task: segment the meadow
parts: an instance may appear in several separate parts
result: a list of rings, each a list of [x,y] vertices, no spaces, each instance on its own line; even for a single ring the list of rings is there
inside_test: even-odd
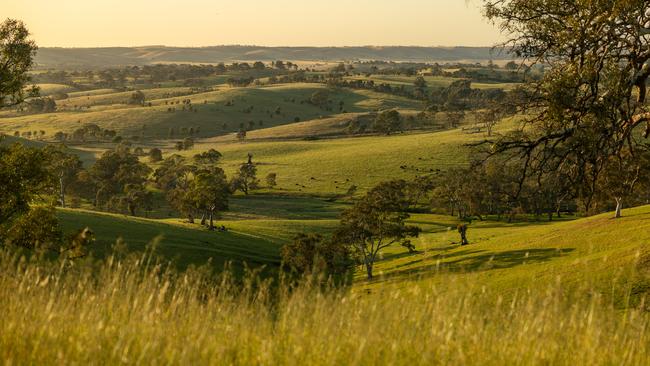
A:
[[[444,286],[425,281],[416,286],[385,286],[376,290],[349,288],[324,290],[318,278],[307,278],[295,286],[284,280],[270,284],[249,273],[239,283],[225,272],[216,278],[202,267],[178,273],[159,260],[148,250],[141,254],[128,256],[118,250],[99,263],[31,261],[5,251],[0,252],[0,304],[4,310],[0,316],[0,356],[6,363],[161,364],[221,364],[248,365],[308,363],[318,365],[426,364],[431,365],[549,365],[638,365],[647,364],[650,358],[649,319],[647,313],[637,308],[622,308],[610,298],[600,295],[590,278],[571,283],[569,292],[563,277],[537,279],[531,287],[518,287],[509,294],[485,284],[486,277],[469,281],[446,277]],[[629,288],[622,286],[611,289],[629,295]]]
[[[413,253],[398,245],[387,248],[377,260],[374,280],[366,280],[364,269],[358,263],[342,286],[316,276],[292,277],[281,268],[281,248],[301,233],[331,234],[338,226],[340,213],[379,182],[395,179],[411,179],[468,165],[473,156],[469,144],[486,139],[470,112],[455,126],[449,126],[444,112],[428,112],[431,120],[395,134],[350,133],[349,125],[385,109],[398,109],[403,116],[414,117],[426,107],[422,100],[372,91],[329,87],[319,83],[292,83],[238,87],[228,85],[223,74],[205,79],[201,90],[171,80],[144,87],[145,105],[128,104],[133,92],[109,88],[78,90],[62,84],[42,84],[43,96],[66,92],[68,97],[57,101],[57,112],[33,114],[5,110],[0,117],[0,132],[45,131],[45,135],[31,141],[7,135],[2,144],[20,142],[38,149],[53,141],[55,132],[71,133],[89,123],[115,131],[134,148],[160,148],[165,158],[175,153],[188,158],[214,148],[223,154],[219,164],[230,178],[251,153],[263,186],[248,195],[237,193],[230,197],[229,208],[215,219],[226,231],[211,231],[180,216],[151,183],[147,188],[155,195],[152,208],[136,217],[97,211],[87,199],[75,208],[58,208],[55,213],[66,235],[88,226],[96,235],[87,258],[71,261],[30,252],[0,249],[0,326],[0,357],[6,364],[261,364],[368,365],[372,364],[487,365],[638,365],[650,362],[649,320],[646,299],[650,286],[650,206],[626,209],[617,221],[609,213],[586,218],[571,214],[552,221],[540,221],[526,214],[509,223],[489,216],[469,223],[469,246],[460,246],[456,227],[461,221],[455,216],[438,212],[412,213],[407,222],[420,228]],[[68,151],[79,155],[87,168],[104,152],[117,146],[115,141],[68,141]],[[411,88],[416,77],[400,75],[346,76]],[[456,78],[425,76],[429,88],[452,85]],[[181,152],[174,146],[192,127],[194,144]],[[308,102],[312,94],[328,91],[329,104],[320,107]],[[495,135],[511,131],[517,122],[506,118],[494,128]],[[513,83],[472,83],[476,89],[513,88]],[[277,186],[268,188],[263,179],[270,173],[277,173]],[[161,164],[152,162],[144,155],[139,159],[154,169]],[[242,126],[248,130],[244,140],[235,135]]]

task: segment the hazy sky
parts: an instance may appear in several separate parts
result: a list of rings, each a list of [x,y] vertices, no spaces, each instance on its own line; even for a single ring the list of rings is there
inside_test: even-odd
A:
[[[139,46],[144,45],[199,46],[234,44],[275,46],[352,46],[357,45],[490,46],[499,41],[499,31],[482,18],[479,0],[246,0],[10,0],[0,0],[0,18],[10,17],[24,20],[40,46],[84,47],[97,46]]]

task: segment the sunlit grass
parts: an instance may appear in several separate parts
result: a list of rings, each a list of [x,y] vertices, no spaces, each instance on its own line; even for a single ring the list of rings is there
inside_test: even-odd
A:
[[[572,292],[564,291],[560,280],[540,284],[536,290],[522,290],[507,298],[476,284],[461,283],[441,288],[431,285],[369,293],[344,289],[323,289],[308,281],[294,288],[257,282],[250,276],[242,282],[234,282],[227,276],[212,278],[199,269],[178,274],[157,262],[148,254],[122,259],[113,255],[95,267],[82,263],[56,262],[51,264],[27,261],[3,251],[0,258],[0,358],[7,364],[134,364],[349,365],[433,365],[576,365],[640,365],[649,363],[650,347],[648,314],[632,308],[621,311],[593,292],[587,283]]]

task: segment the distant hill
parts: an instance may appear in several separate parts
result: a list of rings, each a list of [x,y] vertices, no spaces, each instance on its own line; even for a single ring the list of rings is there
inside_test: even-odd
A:
[[[304,61],[336,61],[371,60],[433,62],[460,61],[503,60],[513,58],[504,52],[490,47],[423,47],[401,46],[379,47],[370,46],[358,47],[276,47],[242,46],[233,45],[195,48],[188,48],[157,46],[133,47],[93,48],[40,48],[35,59],[39,67],[73,66],[82,67],[99,67],[148,64],[155,63],[213,63],[235,61],[262,61],[281,60]]]

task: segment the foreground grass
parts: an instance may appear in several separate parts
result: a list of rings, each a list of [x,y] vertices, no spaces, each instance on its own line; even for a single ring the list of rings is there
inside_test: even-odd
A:
[[[394,290],[383,296],[372,293],[334,289],[323,290],[306,282],[291,289],[286,285],[273,286],[255,281],[253,276],[237,284],[226,275],[214,279],[199,269],[178,273],[155,261],[148,253],[135,257],[111,256],[99,264],[31,261],[2,250],[0,257],[0,357],[6,364],[190,364],[277,365],[288,364],[333,365],[419,364],[544,365],[641,365],[650,362],[649,316],[635,308],[621,311],[591,292],[589,284],[569,293],[563,290],[561,280],[541,285],[534,291],[522,291],[506,301],[500,294],[475,285],[460,284],[444,291],[433,285]]]

